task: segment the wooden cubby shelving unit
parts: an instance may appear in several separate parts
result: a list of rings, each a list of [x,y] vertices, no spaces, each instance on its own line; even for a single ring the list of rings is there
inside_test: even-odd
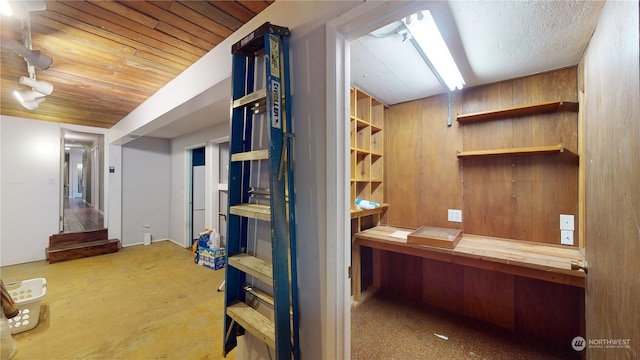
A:
[[[457,115],[457,121],[462,125],[483,122],[522,117],[532,115],[557,112],[563,111],[578,112],[579,106],[577,102],[565,102],[561,100],[537,103],[522,106],[465,114],[461,114]],[[458,158],[466,158],[496,156],[513,156],[547,154],[566,154],[572,161],[577,161],[578,155],[564,147],[562,143],[558,145],[500,149],[461,151],[457,154]]]
[[[383,204],[384,200],[384,189],[383,185],[384,173],[383,151],[384,147],[384,137],[383,130],[385,105],[381,102],[357,87],[351,87],[350,92],[350,130],[351,142],[350,160],[351,212],[356,211],[355,202],[356,198],[364,199]]]

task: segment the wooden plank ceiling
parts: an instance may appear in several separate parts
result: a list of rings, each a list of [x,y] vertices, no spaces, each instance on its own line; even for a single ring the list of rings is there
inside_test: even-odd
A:
[[[30,111],[22,107],[13,95],[13,90],[31,90],[17,82],[20,76],[28,76],[27,65],[23,58],[3,47],[0,60],[1,114],[32,119],[110,128],[153,94],[274,1],[101,1],[46,1],[47,10],[31,12],[32,47],[53,58],[53,65],[46,71],[36,70],[36,78],[54,84],[54,90],[37,109]],[[1,16],[2,45],[13,39],[22,43],[21,20],[11,17]]]

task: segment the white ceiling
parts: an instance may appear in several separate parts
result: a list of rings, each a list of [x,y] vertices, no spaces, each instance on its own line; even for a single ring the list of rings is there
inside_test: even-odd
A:
[[[469,1],[425,2],[432,14],[465,80],[467,87],[490,83],[576,65],[585,49],[598,21],[604,3],[600,1],[578,1],[558,0],[554,1]],[[351,75],[352,83],[389,105],[440,94],[446,92],[408,40],[403,42],[399,35],[381,38],[368,35],[351,42]],[[184,109],[194,108],[179,119],[156,129],[147,129],[146,136],[173,138],[229,120],[229,97],[214,104],[192,106],[186,103]],[[214,91],[230,91],[230,83],[224,82],[225,87]]]
[[[77,131],[65,130],[64,135],[65,143],[65,147],[76,147],[83,148],[86,146],[90,146],[95,143],[97,143],[102,135],[82,132]]]

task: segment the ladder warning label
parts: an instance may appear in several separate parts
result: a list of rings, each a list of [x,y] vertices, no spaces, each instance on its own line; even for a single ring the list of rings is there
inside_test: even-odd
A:
[[[271,81],[271,123],[271,127],[281,129],[280,108],[281,97],[280,96],[280,84],[279,80],[273,79]]]
[[[280,77],[280,60],[279,41],[278,37],[273,35],[269,35],[270,65],[271,76]]]

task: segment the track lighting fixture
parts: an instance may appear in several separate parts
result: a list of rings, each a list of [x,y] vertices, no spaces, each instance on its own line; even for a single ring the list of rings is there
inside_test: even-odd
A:
[[[0,0],[0,13],[5,16],[12,16],[19,19],[23,19],[28,16],[29,16],[30,12],[46,10],[46,2],[41,0],[17,1]]]
[[[8,2],[7,0],[0,0],[0,12],[2,15],[9,16],[13,15],[13,11],[11,6]]]
[[[52,58],[48,56],[43,54],[38,50],[31,50],[25,46],[14,40],[8,47],[17,54],[23,57],[30,64],[41,70],[45,70],[49,69],[53,62]]]
[[[45,95],[39,92],[31,90],[33,91],[13,91],[16,98],[22,106],[29,110],[33,110],[37,108],[41,102],[45,99]]]
[[[50,95],[53,91],[53,85],[47,82],[36,80],[36,75],[35,68],[42,70],[46,70],[50,68],[53,62],[52,58],[42,53],[38,50],[32,50],[32,44],[30,18],[30,12],[46,10],[46,2],[39,0],[14,2],[10,3],[6,0],[0,0],[0,10],[4,16],[14,16],[20,19],[22,28],[22,43],[15,40],[8,39],[3,36],[0,44],[26,59],[28,76],[23,76],[19,78],[19,83],[23,85],[31,87],[32,91],[14,91],[14,94],[22,106],[29,110],[35,110],[44,100],[46,95]]]
[[[44,95],[49,95],[53,92],[53,88],[54,88],[52,84],[44,81],[40,81],[23,76],[19,78],[19,83],[31,87],[35,91],[43,94]]]
[[[29,110],[34,110],[38,107],[40,103],[42,103],[45,99],[44,97],[40,97],[33,100],[34,101],[20,102],[20,103],[23,107]]]

